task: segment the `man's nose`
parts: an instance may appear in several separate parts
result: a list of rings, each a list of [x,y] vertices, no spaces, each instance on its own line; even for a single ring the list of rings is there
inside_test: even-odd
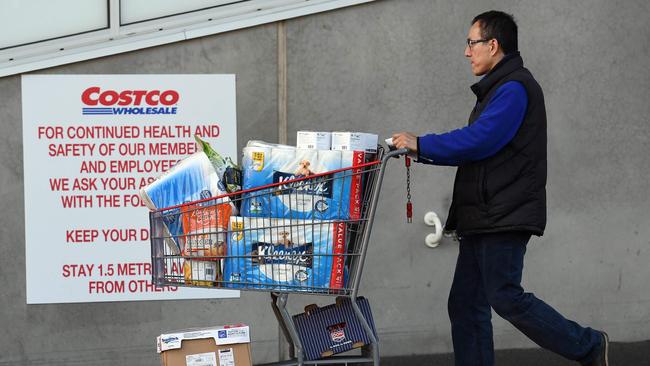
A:
[[[465,57],[471,57],[471,50],[469,46],[467,46],[465,47],[465,51],[464,53]]]

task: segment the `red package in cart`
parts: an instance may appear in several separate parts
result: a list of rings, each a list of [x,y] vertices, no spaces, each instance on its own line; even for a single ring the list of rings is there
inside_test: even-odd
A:
[[[219,204],[215,206],[203,207],[197,205],[193,205],[183,208],[182,220],[183,222],[183,233],[185,237],[185,244],[182,252],[184,256],[221,256],[225,254],[226,233],[232,211],[232,207],[228,204]]]
[[[186,259],[184,265],[184,277],[186,283],[201,286],[215,286],[223,277],[223,263],[221,259],[225,256],[226,252],[227,229],[232,211],[230,204],[219,204],[214,206],[204,207],[197,205],[187,206],[182,209],[182,215],[183,233],[185,238],[182,253]]]

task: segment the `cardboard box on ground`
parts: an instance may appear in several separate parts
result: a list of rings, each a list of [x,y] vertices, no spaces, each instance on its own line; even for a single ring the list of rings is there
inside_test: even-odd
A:
[[[173,332],[162,334],[157,338],[157,349],[161,356],[162,366],[252,366],[252,361],[250,343],[250,331],[248,326],[241,324],[240,325],[207,327]]]

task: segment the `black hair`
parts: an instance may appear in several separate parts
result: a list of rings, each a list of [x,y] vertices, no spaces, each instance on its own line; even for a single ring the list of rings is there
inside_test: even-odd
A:
[[[512,15],[499,11],[493,10],[477,15],[472,21],[472,25],[478,22],[481,30],[481,35],[483,39],[496,39],[505,54],[507,54],[518,51],[518,44],[517,25]]]

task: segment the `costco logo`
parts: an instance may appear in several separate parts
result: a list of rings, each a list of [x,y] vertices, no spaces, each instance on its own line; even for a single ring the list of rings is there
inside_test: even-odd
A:
[[[85,89],[81,95],[82,104],[86,105],[82,108],[82,115],[134,115],[177,114],[177,109],[176,105],[180,97],[178,92],[174,90],[124,90],[120,91],[110,90],[102,90],[100,87],[95,86]]]

